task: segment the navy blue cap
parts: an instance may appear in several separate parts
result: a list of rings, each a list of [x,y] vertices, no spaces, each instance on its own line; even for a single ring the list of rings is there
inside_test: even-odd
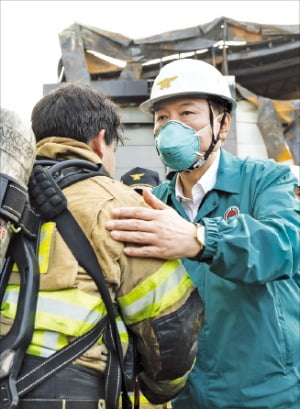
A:
[[[127,172],[121,176],[120,180],[125,184],[135,189],[142,189],[146,187],[153,188],[161,183],[158,171],[154,171],[146,168],[136,167]]]

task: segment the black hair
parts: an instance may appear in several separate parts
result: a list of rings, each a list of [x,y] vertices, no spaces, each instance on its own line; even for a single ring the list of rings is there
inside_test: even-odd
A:
[[[31,117],[33,131],[38,141],[47,137],[55,136],[72,138],[84,143],[88,143],[92,138],[96,137],[101,129],[105,129],[105,141],[109,146],[114,142],[119,143],[123,143],[123,129],[121,123],[119,110],[116,104],[105,94],[90,87],[89,85],[80,83],[69,83],[63,85],[47,94],[34,106]]]
[[[213,109],[219,114],[225,112],[230,114],[232,109],[231,104],[224,99],[213,96],[214,97],[210,97],[206,98]]]

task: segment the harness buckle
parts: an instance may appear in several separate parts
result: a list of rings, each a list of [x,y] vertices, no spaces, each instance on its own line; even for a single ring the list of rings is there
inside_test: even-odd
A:
[[[12,371],[14,366],[14,362],[16,358],[16,351],[9,349],[7,349],[1,353],[0,358],[0,409],[13,409],[17,407],[19,399],[16,387],[16,380],[13,375]]]

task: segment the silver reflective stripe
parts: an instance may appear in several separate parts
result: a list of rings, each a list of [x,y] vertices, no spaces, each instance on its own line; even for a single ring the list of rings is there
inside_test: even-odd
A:
[[[18,291],[14,291],[10,290],[11,291],[6,291],[3,298],[3,303],[5,302],[9,302],[15,304],[17,304],[18,300],[19,293]]]
[[[92,311],[85,307],[67,303],[61,300],[55,300],[43,296],[39,296],[38,300],[37,309],[38,311],[45,312],[59,316],[65,318],[71,319],[77,321],[84,322],[92,324],[96,323],[102,315],[95,311]]]
[[[87,308],[86,307],[68,303],[60,300],[49,298],[43,295],[38,296],[37,311],[51,314],[56,315],[59,317],[70,319],[81,322],[92,324],[96,323],[99,319],[103,317],[103,314],[95,311],[92,311]],[[9,290],[4,294],[3,302],[6,302],[17,305],[18,299],[18,291],[13,290]]]
[[[58,348],[58,346],[59,334],[55,332],[49,331],[44,331],[44,335],[43,346],[41,346],[40,351],[40,356],[44,357],[48,357],[55,353]]]
[[[119,334],[126,333],[127,333],[127,330],[125,325],[123,321],[118,319],[117,318],[116,322]]]

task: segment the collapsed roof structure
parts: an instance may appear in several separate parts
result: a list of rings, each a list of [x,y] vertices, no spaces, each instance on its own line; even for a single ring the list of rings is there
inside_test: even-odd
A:
[[[300,27],[293,25],[265,25],[249,22],[240,22],[223,16],[208,23],[184,29],[171,31],[140,39],[132,39],[120,34],[77,23],[72,25],[59,34],[62,54],[58,66],[59,82],[81,81],[89,83],[107,93],[122,106],[136,105],[148,98],[153,80],[162,66],[172,60],[180,58],[197,58],[212,64],[225,75],[235,76],[235,92],[237,99],[245,99],[257,106],[259,113],[258,125],[264,138],[269,157],[279,161],[287,159],[289,155],[297,165],[300,161],[300,116],[299,112],[300,104]],[[45,93],[59,84],[45,84],[44,89]]]

